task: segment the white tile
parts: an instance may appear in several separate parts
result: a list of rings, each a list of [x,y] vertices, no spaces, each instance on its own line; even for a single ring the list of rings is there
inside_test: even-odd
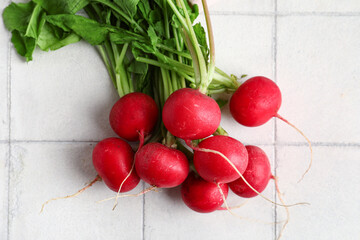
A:
[[[274,21],[272,17],[236,16],[227,15],[221,16],[216,15],[212,17],[212,21],[215,39],[215,52],[216,66],[223,70],[228,74],[233,74],[239,77],[244,74],[248,74],[249,77],[257,76],[261,75],[269,78],[273,78],[273,50],[272,46],[273,30],[273,25]],[[263,126],[252,128],[246,127],[239,124],[233,119],[227,105],[222,110],[222,125],[228,132],[232,136],[243,142],[256,144],[273,142],[273,120],[271,120]],[[205,22],[201,21],[202,24],[205,28]],[[230,96],[223,96],[225,99]]]
[[[360,103],[360,47],[359,43],[360,39],[360,17],[327,17],[313,16],[301,17],[278,17],[277,75],[278,85],[282,91],[283,101],[279,113],[305,132],[312,141],[319,142],[360,142],[360,111],[358,107]],[[279,121],[278,126],[278,137],[280,141],[304,141],[301,135],[285,124]]]
[[[310,206],[299,206],[290,208],[290,221],[288,226],[284,233],[283,239],[314,239],[314,235],[318,240],[337,239],[356,239],[360,237],[360,230],[359,226],[360,218],[359,214],[360,210],[360,193],[358,189],[360,182],[358,175],[360,167],[360,148],[344,147],[317,147],[314,149],[315,157],[315,161],[312,168],[301,183],[296,184],[307,165],[307,151],[306,147],[279,147],[277,156],[278,162],[277,172],[281,189],[285,193],[285,198],[288,203],[300,202],[305,201],[310,203]],[[278,217],[284,217],[284,211],[279,208]]]
[[[108,121],[108,115],[113,104],[118,98],[101,59],[96,50],[85,42],[80,42],[53,52],[43,52],[39,50],[34,52],[34,61],[27,63],[12,50],[12,113],[12,138],[18,140],[97,140],[114,135]]]
[[[8,198],[7,200],[8,193],[8,144],[0,144],[0,217],[1,221],[0,228],[0,239],[6,239],[7,237],[7,230],[8,208]]]
[[[229,0],[225,1],[217,0],[207,0],[208,5],[209,7],[209,11],[212,13],[235,13],[249,13],[266,12],[270,12],[274,11],[274,0]],[[201,0],[194,1],[201,4]],[[200,6],[200,11],[202,11],[202,6]]]
[[[8,121],[9,116],[8,115],[8,67],[9,69],[8,60],[8,54],[10,38],[10,35],[8,31],[1,20],[0,27],[0,46],[1,44],[0,53],[0,140],[7,140],[9,136],[8,129],[9,124]],[[3,10],[9,3],[8,1],[0,1],[0,12],[4,11]]]
[[[116,210],[112,212],[113,201],[99,204],[95,202],[116,194],[107,188],[103,182],[96,183],[90,188],[75,198],[51,202],[45,208],[43,213],[39,214],[42,203],[51,198],[61,196],[65,196],[75,192],[93,179],[96,175],[92,165],[91,153],[94,146],[89,144],[28,143],[30,144],[16,144],[12,146],[10,194],[10,239],[116,239],[120,236],[125,239],[141,239],[142,230],[142,198],[122,198]],[[142,190],[142,184],[132,191],[137,192]]]
[[[172,189],[164,189],[160,192],[156,193],[148,193],[145,197],[145,239],[150,240],[154,239],[159,240],[169,239],[169,236],[173,236],[173,239],[247,239],[274,239],[274,225],[254,222],[249,220],[244,220],[234,216],[226,211],[217,211],[205,214],[195,212],[188,208],[182,201],[179,187]],[[233,211],[240,216],[258,220],[264,222],[270,223],[274,222],[274,209],[271,203],[266,202],[260,196],[252,199],[243,207]],[[230,191],[228,199],[229,206],[235,206],[245,201]],[[272,200],[274,189],[271,181],[263,193]],[[262,147],[271,160],[272,158],[273,147]]]
[[[360,12],[360,2],[357,0],[347,0],[343,1],[335,0],[315,0],[317,1],[309,0],[304,0],[300,1],[296,0],[278,0],[277,3],[278,11],[302,12]]]

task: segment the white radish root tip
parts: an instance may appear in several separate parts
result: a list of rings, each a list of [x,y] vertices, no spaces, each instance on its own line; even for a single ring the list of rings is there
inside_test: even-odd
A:
[[[87,185],[74,194],[63,197],[61,197],[53,198],[49,200],[42,204],[42,209],[41,207],[40,213],[42,213],[44,209],[45,205],[47,205],[49,202],[57,200],[70,198],[75,197],[82,193],[84,191],[92,186],[95,182],[100,181],[101,181],[101,177],[98,175],[97,175],[94,180],[93,180]]]
[[[281,240],[279,239],[281,238],[286,227],[289,222],[290,217],[290,213],[288,207],[285,207],[286,213],[287,216],[285,221],[284,224],[281,229],[278,237],[277,240]],[[273,176],[272,177],[273,181],[274,180],[277,193],[278,193],[278,197],[281,202],[285,205],[284,201],[282,197],[282,192],[281,194],[280,189],[278,185],[278,181],[277,177]]]
[[[138,197],[147,193],[148,192],[152,191],[157,192],[159,192],[158,188],[155,186],[150,186],[150,187],[136,194],[123,194],[118,196],[118,198],[127,197]],[[109,197],[111,198],[107,198],[102,200],[97,201],[96,203],[100,203],[111,200],[117,198],[115,197]]]
[[[294,125],[284,118],[278,114],[277,113],[275,117],[279,118],[281,120],[292,127],[299,133],[304,137],[307,142],[309,146],[310,152],[310,161],[309,165],[307,169],[303,174],[298,183],[302,181],[304,177],[309,171],[312,165],[313,159],[313,152],[311,142],[307,136],[299,129]]]

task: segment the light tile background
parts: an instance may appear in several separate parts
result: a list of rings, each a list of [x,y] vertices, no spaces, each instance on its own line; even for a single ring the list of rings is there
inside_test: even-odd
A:
[[[50,203],[43,214],[38,214],[42,203],[49,198],[66,195],[76,191],[96,175],[91,163],[91,152],[95,143],[103,138],[113,136],[107,120],[109,110],[117,98],[102,62],[94,49],[85,43],[79,43],[54,52],[35,51],[33,63],[26,63],[17,55],[9,42],[9,35],[1,22],[0,29],[0,200],[0,239],[13,240],[34,239],[165,239],[276,239],[281,227],[273,222],[284,220],[285,216],[283,207],[275,207],[259,197],[253,199],[235,213],[249,220],[242,220],[225,211],[208,214],[199,214],[191,211],[181,202],[179,188],[148,194],[140,198],[122,199],[116,211],[111,211],[112,202],[98,204],[94,202],[113,195],[102,183],[97,183],[90,189],[77,198]],[[294,0],[230,0],[213,3],[211,10],[216,42],[217,65],[227,72],[240,76],[245,73],[250,76],[264,75],[274,79],[282,90],[283,104],[279,113],[304,131],[312,140],[314,147],[314,165],[301,184],[296,183],[309,162],[309,150],[303,138],[290,127],[278,120],[272,120],[263,126],[256,128],[242,127],[232,120],[227,107],[223,109],[222,123],[231,135],[247,144],[257,144],[267,152],[287,203],[310,202],[311,206],[299,206],[290,208],[291,219],[282,239],[319,239],[360,239],[359,215],[360,209],[359,177],[360,139],[360,64],[360,2],[356,0],[341,1],[337,0],[302,1]],[[277,201],[273,183],[263,193],[270,198]],[[242,203],[236,196],[230,193],[229,204],[234,205]],[[132,192],[138,192],[147,186],[141,184]],[[9,1],[0,1],[1,12]]]

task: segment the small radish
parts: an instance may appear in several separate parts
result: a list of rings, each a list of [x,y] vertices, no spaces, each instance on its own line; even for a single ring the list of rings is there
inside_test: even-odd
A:
[[[113,106],[109,116],[110,124],[115,133],[119,136],[129,141],[135,141],[139,140],[150,133],[153,129],[156,124],[158,117],[158,108],[154,100],[149,96],[143,93],[135,92],[134,93],[130,93],[120,98]]]
[[[207,181],[211,182],[224,183],[232,182],[240,177],[237,171],[229,164],[225,158],[216,153],[210,152],[215,150],[215,151],[219,152],[227,157],[241,174],[245,171],[248,163],[248,154],[243,144],[239,141],[235,139],[228,136],[223,136],[219,135],[217,136],[210,137],[199,143],[198,147],[194,147],[194,164],[195,168],[201,177]]]
[[[277,113],[281,105],[282,99],[280,90],[275,82],[265,77],[257,76],[247,80],[235,91],[230,100],[230,111],[234,119],[239,123],[245,126],[254,127],[259,126],[269,121],[273,117],[277,117],[292,127],[297,131],[305,138],[309,145],[311,157],[309,166],[300,180],[301,181],[306,173],[310,170],[312,163],[312,149],[310,140],[306,137],[304,133]]]
[[[207,213],[212,212],[219,209],[224,202],[223,197],[216,183],[210,182],[205,181],[199,176],[193,172],[191,172],[181,187],[181,192],[182,198],[185,204],[191,209],[197,212],[203,213]],[[225,200],[228,194],[228,188],[227,184],[219,184],[220,187],[224,195]]]
[[[159,143],[148,143],[141,148],[135,155],[135,167],[136,171],[140,178],[149,184],[155,186],[159,188],[168,188],[175,187],[181,184],[186,178],[189,172],[189,164],[185,154],[180,151],[163,145]]]
[[[112,190],[116,192],[118,191],[122,182],[121,192],[126,192],[131,190],[137,186],[140,180],[135,171],[130,173],[134,159],[134,153],[130,145],[126,142],[118,138],[108,138],[99,142],[94,148],[92,156],[93,160],[93,164],[96,170],[107,186]]]
[[[219,107],[215,100],[209,97],[197,90],[188,88],[184,88],[176,91],[171,94],[165,103],[163,108],[162,117],[163,122],[167,130],[173,135],[182,139],[189,140],[201,139],[209,136],[214,133],[220,124],[221,116],[221,112]]]
[[[261,193],[266,187],[269,181],[272,177],[270,163],[267,156],[264,151],[260,147],[250,145],[246,147],[248,154],[248,164],[243,176],[251,186]],[[230,188],[233,192],[241,197],[248,198],[254,197],[259,195],[251,189],[241,178],[240,178],[228,184]]]
[[[264,77],[258,76],[259,77],[254,77],[244,82],[237,90],[232,96],[230,100],[230,111],[234,119],[241,124],[245,126],[252,127],[259,126],[267,122],[271,118],[276,116],[279,109],[281,105],[281,94],[280,90],[276,84],[269,79]]]

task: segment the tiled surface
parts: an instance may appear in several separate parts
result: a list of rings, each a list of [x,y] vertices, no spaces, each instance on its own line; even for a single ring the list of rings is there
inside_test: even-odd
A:
[[[1,45],[0,52],[0,92],[0,140],[7,140],[9,136],[8,131],[8,125],[9,127],[8,118],[9,120],[8,111],[8,66],[9,68],[8,59],[8,53],[10,45],[9,44],[10,35],[6,29],[2,21],[0,23],[0,47]],[[8,3],[8,1],[0,1],[0,10],[4,8]]]
[[[279,112],[300,128],[315,142],[360,142],[360,130],[358,126],[360,121],[360,113],[358,109],[360,105],[360,69],[357,63],[360,62],[360,47],[359,43],[360,35],[360,15],[356,17],[300,16],[278,18],[277,70],[277,80],[283,95],[283,104]],[[301,136],[288,126],[280,122],[278,126],[278,140],[284,142],[303,141]]]
[[[317,1],[309,0],[304,0],[300,1],[296,0],[277,0],[277,7],[279,11],[292,12],[290,11],[297,12],[341,12],[360,12],[360,5],[358,0],[347,0],[343,1],[337,0],[315,0]]]
[[[116,211],[111,211],[112,201],[100,204],[94,202],[113,195],[102,183],[98,183],[78,197],[50,203],[40,216],[39,211],[42,203],[50,198],[75,192],[93,178],[95,173],[91,164],[91,152],[94,142],[113,135],[107,119],[111,105],[117,98],[102,62],[94,49],[85,43],[79,43],[54,52],[44,53],[36,50],[33,63],[26,63],[12,50],[8,54],[9,36],[0,23],[0,133],[0,239],[12,240],[25,239],[113,239],[118,238],[129,239],[276,239],[281,226],[273,223],[285,219],[283,207],[275,207],[258,196],[234,213],[253,220],[241,220],[225,211],[208,214],[199,214],[191,211],[180,201],[179,188],[149,193],[145,197],[122,199]],[[360,119],[359,76],[360,2],[355,0],[339,1],[230,0],[216,2],[210,7],[215,34],[217,65],[230,74],[264,75],[274,79],[282,90],[283,102],[280,113],[304,131],[314,143],[314,162],[313,167],[301,184],[296,183],[308,165],[309,151],[300,135],[280,121],[270,121],[262,127],[254,128],[242,127],[232,120],[227,107],[223,109],[222,125],[234,137],[247,144],[260,144],[272,160],[273,172],[277,174],[286,203],[309,202],[311,206],[299,206],[290,208],[291,220],[282,239],[347,239],[358,239],[360,235],[359,220],[360,196],[357,190],[359,184],[360,130],[358,123]],[[228,200],[231,207],[243,202],[231,193]],[[271,199],[275,197],[273,183],[263,193]],[[0,12],[8,1],[1,1]],[[133,192],[142,191],[141,183]]]
[[[221,14],[242,13],[247,13],[252,12],[256,13],[261,12],[272,12],[274,9],[275,4],[275,0],[261,1],[263,0],[227,0],[225,4],[224,1],[218,0],[209,0],[208,2],[210,3],[209,8],[210,12],[214,13],[215,14]]]
[[[299,206],[290,208],[290,222],[284,234],[284,239],[314,239],[314,235],[318,240],[337,239],[359,239],[360,235],[359,221],[360,203],[360,193],[357,189],[360,184],[360,178],[357,176],[360,169],[360,148],[356,147],[314,147],[314,154],[315,161],[313,167],[300,185],[296,183],[301,175],[292,173],[301,173],[306,167],[307,156],[305,147],[279,147],[277,158],[279,183],[284,192],[286,201],[290,203],[306,201],[312,204],[309,206]],[[284,217],[283,211],[278,210],[278,215]]]
[[[57,51],[51,52],[36,51],[32,62],[26,63],[12,50],[11,72],[12,86],[12,139],[19,140],[99,140],[112,134],[108,121],[108,115],[114,102],[118,99],[103,63],[96,50],[88,44],[83,42],[67,46]]]
[[[158,239],[164,240],[169,239],[169,236],[176,236],[172,239],[208,239],[212,240],[219,239],[271,239],[274,235],[274,228],[272,224],[265,224],[273,222],[274,212],[272,204],[268,203],[259,196],[238,209],[232,211],[239,216],[235,217],[226,211],[220,211],[209,214],[203,214],[197,213],[187,208],[181,199],[180,188],[175,189],[163,190],[159,193],[153,193],[145,196],[145,239],[153,240]],[[245,201],[229,191],[228,202],[230,206],[237,206]],[[263,194],[271,199],[274,197],[274,190],[273,185],[271,182]],[[273,158],[273,147],[261,147],[267,154],[271,162]],[[251,231],[244,231],[244,229],[251,229]],[[254,232],[258,233],[255,236]],[[254,222],[258,221],[262,223]]]
[[[7,200],[8,192],[8,152],[9,148],[8,144],[4,144],[0,143],[0,217],[1,221],[0,228],[0,239],[6,239],[7,235],[7,227],[8,207],[8,198]]]
[[[118,208],[112,212],[113,201],[98,204],[95,202],[115,194],[104,186],[104,182],[99,182],[76,198],[49,203],[42,214],[39,213],[42,203],[48,199],[58,196],[65,196],[81,188],[96,176],[91,160],[91,154],[94,144],[74,143],[69,144],[63,143],[27,143],[23,144],[13,144],[10,170],[10,220],[9,239],[103,239],[105,235],[107,239],[116,239],[126,232],[126,239],[141,239],[142,217],[142,208],[143,204],[141,198],[134,198],[120,199]],[[141,183],[133,192],[139,192],[142,188]]]

